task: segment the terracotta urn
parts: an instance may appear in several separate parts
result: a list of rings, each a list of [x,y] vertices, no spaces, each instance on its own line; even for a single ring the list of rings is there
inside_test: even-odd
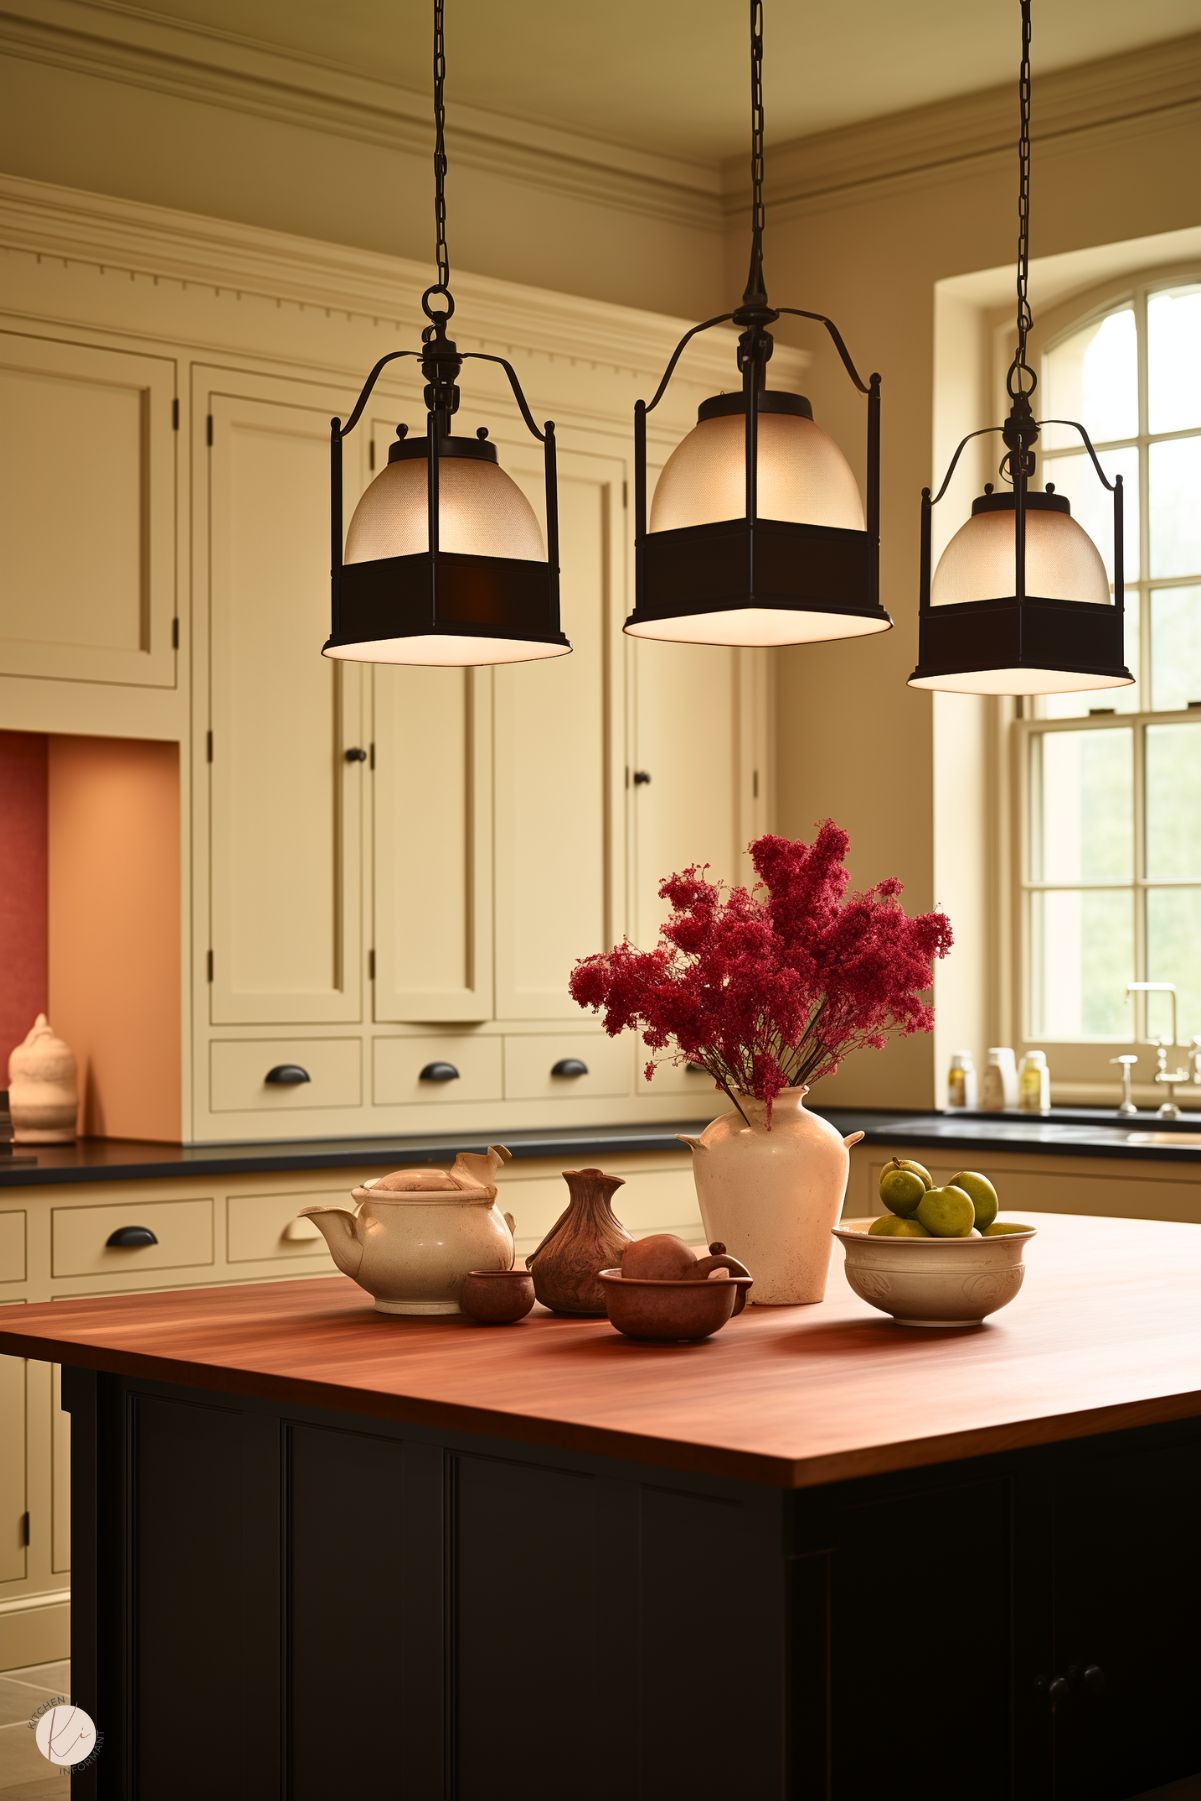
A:
[[[829,1122],[804,1108],[805,1087],[786,1089],[774,1100],[769,1130],[764,1102],[740,1095],[741,1112],[734,1108],[715,1119],[698,1138],[682,1137],[693,1151],[693,1171],[706,1238],[720,1241],[753,1273],[753,1304],[781,1305],[819,1302],[824,1298],[833,1243],[832,1232],[844,1202],[849,1173],[849,1148],[863,1136],[859,1132],[844,1139]]]
[[[44,1014],[40,1013],[23,1042],[12,1050],[9,1060],[9,1099],[15,1142],[38,1144],[70,1143],[75,1139],[79,1100],[75,1054],[55,1032]]]
[[[570,1191],[569,1205],[539,1245],[525,1260],[533,1275],[536,1299],[556,1313],[603,1317],[606,1312],[605,1294],[599,1279],[601,1271],[619,1265],[631,1236],[611,1212],[610,1199],[624,1179],[593,1168],[563,1172]]]
[[[462,1154],[452,1168],[402,1169],[351,1191],[356,1210],[318,1206],[301,1210],[324,1235],[336,1265],[372,1296],[377,1311],[411,1315],[459,1314],[465,1282],[470,1272],[511,1270],[515,1256],[512,1218],[496,1208],[497,1186],[488,1179],[511,1153],[496,1145],[486,1155]]]

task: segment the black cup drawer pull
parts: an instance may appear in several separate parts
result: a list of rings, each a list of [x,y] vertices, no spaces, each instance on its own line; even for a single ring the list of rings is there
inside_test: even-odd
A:
[[[552,1066],[551,1073],[552,1077],[561,1078],[576,1078],[585,1077],[590,1073],[587,1064],[581,1059],[577,1057],[566,1057],[560,1059]]]
[[[454,1064],[447,1061],[435,1061],[423,1066],[419,1076],[419,1081],[426,1082],[444,1083],[460,1079],[460,1072]]]
[[[106,1248],[137,1248],[157,1245],[159,1241],[151,1228],[139,1225],[127,1225],[114,1230],[106,1240]]]
[[[281,1064],[275,1066],[268,1071],[264,1078],[265,1085],[280,1086],[302,1085],[311,1081],[310,1073],[303,1067],[297,1064]]]

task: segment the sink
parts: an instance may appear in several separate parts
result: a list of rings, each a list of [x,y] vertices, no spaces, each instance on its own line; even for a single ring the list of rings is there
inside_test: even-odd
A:
[[[1201,1146],[1201,1131],[1165,1129],[1128,1132],[1125,1136],[1126,1142],[1133,1145],[1158,1146]]]

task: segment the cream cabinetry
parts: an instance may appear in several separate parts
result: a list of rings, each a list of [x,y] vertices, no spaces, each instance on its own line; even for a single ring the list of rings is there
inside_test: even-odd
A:
[[[517,1127],[673,1116],[685,1091],[645,1085],[566,993],[572,963],[624,936],[651,941],[660,922],[659,879],[692,860],[736,876],[742,847],[765,818],[771,732],[765,655],[635,643],[620,632],[632,602],[632,402],[653,390],[682,330],[678,321],[464,277],[455,328],[462,348],[507,356],[520,371],[533,417],[557,421],[561,605],[573,656],[494,670],[367,668],[320,657],[329,622],[329,419],[349,416],[364,374],[383,354],[412,341],[427,270],[286,239],[131,207],[117,236],[106,208],[76,194],[41,248],[27,211],[5,263],[9,312],[0,315],[0,401],[21,421],[0,480],[0,527],[9,557],[0,604],[0,728],[164,739],[179,746],[179,990],[135,1029],[162,1038],[160,1068],[180,1062],[179,1132],[186,1141]],[[490,430],[506,468],[543,515],[542,450],[523,429],[502,371],[468,364],[456,431]],[[382,461],[397,421],[421,428],[421,379],[411,362],[389,364],[343,457],[345,515]],[[734,335],[717,332],[694,344],[648,428],[652,474],[734,368]],[[587,1078],[552,1077],[519,1046],[557,1029],[596,1046]],[[461,1079],[438,1086],[414,1073],[404,1037],[448,1044]],[[780,380],[800,383],[797,354],[779,346]]]
[[[329,421],[348,396],[316,385],[199,369],[195,374],[197,436],[203,434],[201,569],[207,600],[208,673],[210,1016],[213,1025],[345,1022],[361,1018],[362,988],[359,887],[364,772],[360,668],[318,655],[328,628]]]
[[[915,1158],[927,1167],[937,1184],[945,1184],[960,1170],[977,1169],[988,1175],[998,1189],[1003,1217],[1021,1217],[1023,1213],[1045,1211],[1114,1217],[1160,1219],[1201,1223],[1201,1182],[1193,1165],[1163,1161],[1149,1163],[1109,1157],[1048,1156],[1035,1151],[965,1151],[871,1144],[854,1149],[845,1211],[850,1216],[882,1213],[878,1178],[890,1157]]]
[[[176,362],[170,357],[4,328],[0,332],[0,415],[10,423],[0,442],[0,537],[6,561],[0,591],[0,675],[76,682],[169,687],[176,681]]]

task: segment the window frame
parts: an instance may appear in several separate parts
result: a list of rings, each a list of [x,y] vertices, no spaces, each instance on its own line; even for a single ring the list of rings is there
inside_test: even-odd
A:
[[[1134,1093],[1145,1102],[1164,1098],[1150,1078],[1153,1063],[1144,1053],[1158,1041],[1150,1033],[1148,996],[1133,996],[1130,1034],[1084,1040],[1034,1036],[1036,959],[1034,916],[1037,895],[1047,892],[1116,891],[1132,895],[1134,980],[1147,980],[1147,901],[1153,890],[1201,888],[1199,879],[1150,879],[1146,873],[1145,788],[1147,730],[1152,725],[1201,725],[1200,709],[1115,711],[1102,706],[1083,715],[1063,718],[1040,717],[1037,698],[1000,703],[1009,739],[1007,770],[1010,795],[1000,867],[1007,871],[1005,905],[1009,915],[1007,971],[1003,972],[1001,1011],[1008,1018],[1018,1055],[1033,1047],[1047,1050],[1057,1098],[1082,1101],[1115,1099],[1120,1074],[1111,1061],[1119,1052],[1139,1052]],[[1129,880],[1069,883],[1037,881],[1032,876],[1032,832],[1038,800],[1033,777],[1036,744],[1058,731],[1125,731],[1132,733],[1133,785],[1131,874]],[[1156,268],[1079,294],[1051,310],[1039,324],[1034,345],[1041,375],[1044,357],[1060,343],[1127,304],[1134,308],[1138,349],[1138,427],[1135,437],[1097,441],[1097,453],[1104,466],[1107,451],[1136,445],[1139,464],[1139,550],[1137,578],[1126,582],[1128,596],[1137,593],[1139,612],[1139,682],[1150,683],[1151,590],[1197,587],[1200,575],[1150,578],[1149,445],[1198,435],[1199,427],[1151,435],[1148,429],[1146,306],[1151,295],[1162,288],[1201,284],[1201,263]],[[1000,328],[995,345],[1000,368],[1008,366],[1012,327]],[[1049,452],[1041,469],[1059,459]]]

